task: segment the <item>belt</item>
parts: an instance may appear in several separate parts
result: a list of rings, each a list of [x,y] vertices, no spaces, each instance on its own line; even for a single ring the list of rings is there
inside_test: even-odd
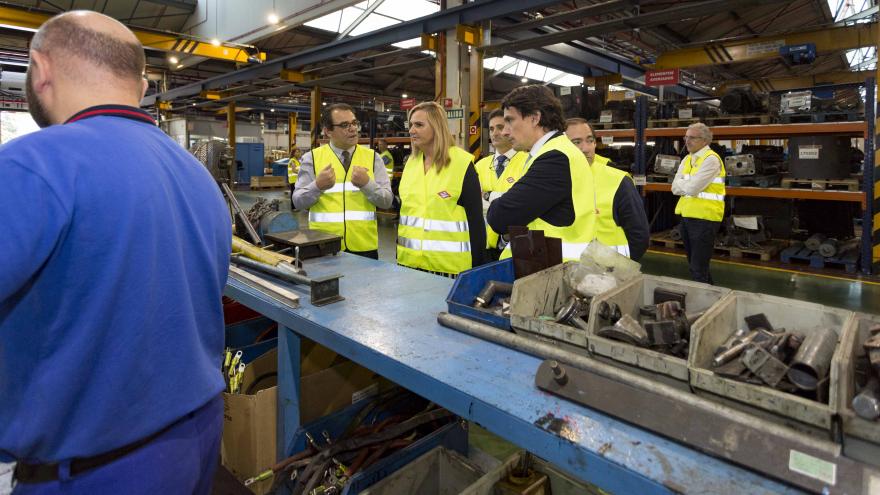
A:
[[[182,421],[194,417],[195,411],[157,432],[147,437],[111,451],[91,457],[83,458],[76,458],[70,461],[69,475],[72,477],[103,466],[112,462],[146,445],[172,428]],[[27,484],[43,483],[59,480],[59,463],[37,464],[30,464],[22,462],[18,462],[15,467],[14,478],[18,483]]]

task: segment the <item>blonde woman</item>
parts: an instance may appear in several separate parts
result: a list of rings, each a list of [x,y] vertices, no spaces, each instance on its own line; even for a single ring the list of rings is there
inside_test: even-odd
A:
[[[472,155],[453,144],[444,109],[436,102],[423,102],[409,111],[409,131],[412,141],[412,152],[405,165],[399,188],[401,205],[397,252],[398,264],[450,277],[483,263],[486,234],[482,213],[481,190]]]

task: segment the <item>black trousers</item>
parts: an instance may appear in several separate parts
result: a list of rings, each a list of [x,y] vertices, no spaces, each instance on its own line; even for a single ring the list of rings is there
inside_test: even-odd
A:
[[[291,211],[295,210],[292,195],[295,189],[295,183],[289,183],[289,195]]]
[[[713,284],[710,272],[710,262],[714,249],[715,237],[719,229],[721,222],[717,222],[700,219],[683,217],[681,225],[682,238],[685,248],[691,276],[694,281]]]

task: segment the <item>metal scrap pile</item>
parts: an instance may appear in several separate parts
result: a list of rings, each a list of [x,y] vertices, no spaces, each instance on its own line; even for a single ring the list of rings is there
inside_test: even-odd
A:
[[[610,304],[604,301],[600,303],[599,314],[602,319],[611,322],[611,326],[606,326],[597,331],[598,336],[653,350],[681,358],[687,358],[691,326],[703,313],[687,314],[685,304],[686,294],[659,288],[654,290],[654,304],[639,307],[638,320],[627,314],[621,316],[620,308],[615,304]]]
[[[321,432],[321,440],[316,440],[312,434],[306,433],[307,444],[305,450],[279,462],[271,468],[244,482],[247,486],[274,476],[273,493],[283,488],[294,495],[340,495],[354,475],[457,419],[452,413],[409,392],[395,389],[376,398],[353,418],[343,433],[334,438],[326,431]]]
[[[866,354],[863,359],[857,360],[856,373],[859,392],[852,401],[852,406],[857,415],[867,420],[876,421],[880,416],[880,324],[869,329],[869,337],[862,344]]]
[[[712,364],[715,374],[748,383],[769,386],[784,392],[795,394],[824,403],[828,402],[829,374],[832,358],[838,343],[839,335],[833,328],[818,328],[806,334],[787,331],[781,328],[775,329],[763,313],[745,317],[746,328],[737,329],[715,352]]]

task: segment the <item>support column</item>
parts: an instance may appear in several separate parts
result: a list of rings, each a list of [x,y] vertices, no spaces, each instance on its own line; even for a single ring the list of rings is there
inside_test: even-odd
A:
[[[877,115],[877,93],[876,84],[880,79],[880,65],[878,65],[878,77],[866,80],[866,117],[867,129],[865,143],[865,153],[863,181],[866,202],[863,220],[863,237],[870,235],[870,257],[863,256],[863,271],[870,274],[880,273],[880,182],[880,167],[880,150],[877,145],[880,138],[880,120]],[[862,244],[866,246],[864,238]]]
[[[227,135],[228,145],[234,148],[235,144],[236,136],[236,107],[235,102],[230,102],[227,106]]]
[[[228,103],[227,108],[227,154],[232,157],[228,167],[229,183],[230,185],[234,184],[238,179],[238,171],[236,159],[236,148],[235,144],[236,140],[236,106],[234,101]],[[187,130],[187,140],[189,139]],[[246,175],[250,173],[247,171]]]
[[[311,91],[311,112],[310,119],[311,148],[313,149],[319,147],[319,142],[320,134],[319,130],[320,126],[319,124],[322,110],[322,98],[321,91],[319,86],[314,86]]]
[[[468,139],[468,151],[474,156],[475,160],[479,158],[482,152],[482,108],[483,86],[483,54],[477,48],[491,39],[489,28],[474,27],[470,30],[465,30],[465,41],[473,41],[470,47],[469,62],[469,98],[467,110],[468,120]]]
[[[435,101],[436,101],[442,104],[443,100],[446,96],[446,73],[447,69],[446,64],[446,37],[445,33],[438,33],[436,38],[437,42],[436,47],[435,82]]]
[[[296,133],[298,121],[298,115],[295,111],[288,114],[288,132],[289,136],[288,143],[288,152],[293,149],[296,145]]]

